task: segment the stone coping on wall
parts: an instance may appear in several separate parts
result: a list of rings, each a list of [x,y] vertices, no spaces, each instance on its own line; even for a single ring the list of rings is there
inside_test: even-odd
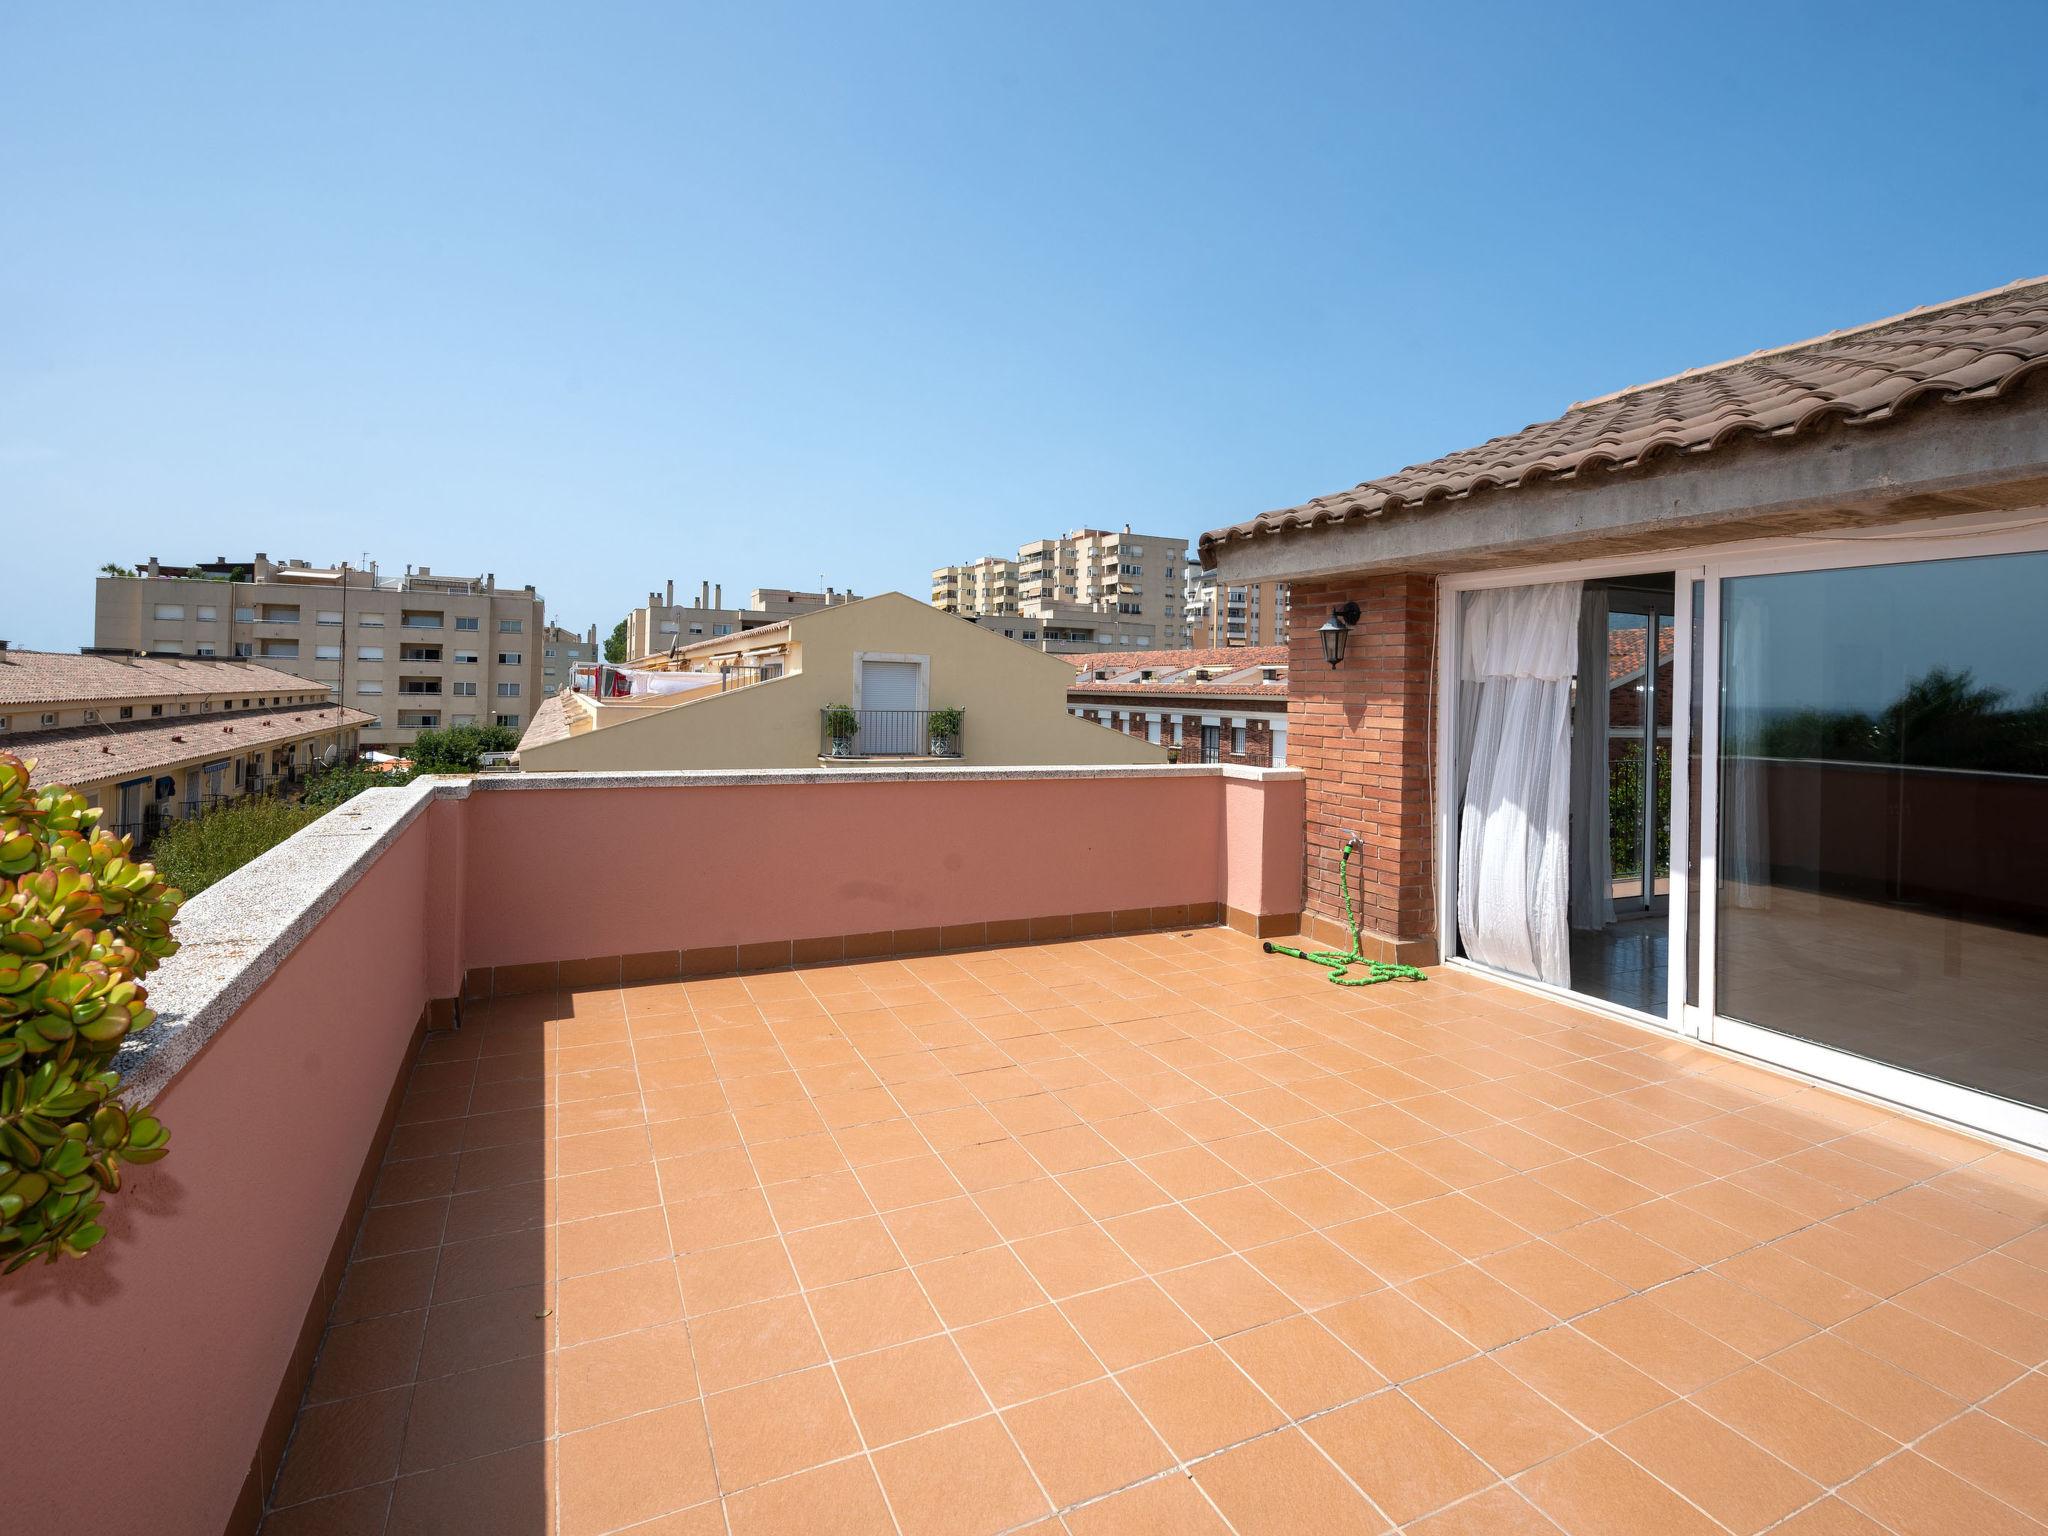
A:
[[[566,790],[969,781],[1049,780],[1208,776],[1257,782],[1302,778],[1301,770],[1220,765],[1086,765],[1021,767],[853,768],[834,770],[710,770],[427,776],[401,787],[365,791],[186,903],[174,927],[181,950],[148,980],[149,1005],[159,1014],[154,1028],[124,1045],[114,1061],[127,1099],[140,1104],[153,1099],[270,977],[434,799],[462,799],[476,793],[524,793]]]

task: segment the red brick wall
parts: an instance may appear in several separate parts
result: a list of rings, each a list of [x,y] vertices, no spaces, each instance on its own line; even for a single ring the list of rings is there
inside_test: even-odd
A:
[[[1334,942],[1347,941],[1337,870],[1343,834],[1355,830],[1364,842],[1354,861],[1354,901],[1368,956],[1408,960],[1437,958],[1432,839],[1432,669],[1436,622],[1436,581],[1424,575],[1382,575],[1322,583],[1295,583],[1290,647],[1289,764],[1307,774],[1307,881],[1305,912],[1312,934]],[[1342,664],[1333,670],[1323,658],[1318,628],[1333,607],[1355,599],[1363,611]]]

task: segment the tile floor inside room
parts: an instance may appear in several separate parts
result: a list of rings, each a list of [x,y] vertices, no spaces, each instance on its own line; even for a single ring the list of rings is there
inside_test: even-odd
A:
[[[1460,972],[1351,991],[1224,929],[1201,930],[472,1003],[463,1027],[424,1045],[275,1492],[268,1534],[494,1532],[508,1536],[1064,1532],[1795,1533],[2031,1532],[2048,1514],[2048,1169],[2025,1158]]]

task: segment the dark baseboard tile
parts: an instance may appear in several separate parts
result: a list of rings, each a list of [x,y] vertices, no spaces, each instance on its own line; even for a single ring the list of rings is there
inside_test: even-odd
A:
[[[1224,908],[1224,922],[1235,931],[1250,937],[1261,939],[1295,936],[1302,931],[1302,914],[1255,914],[1233,908]]]
[[[779,940],[472,969],[465,974],[463,997],[473,1000],[556,990],[735,974],[872,959],[966,951],[983,948],[1209,926],[1225,920],[1226,910],[1220,903],[1212,902],[990,921],[791,940]]]
[[[1364,958],[1377,961],[1427,966],[1439,963],[1440,956],[1434,938],[1402,938],[1361,930],[1360,949]],[[1349,930],[1343,923],[1318,914],[1309,914],[1302,920],[1301,931],[1316,947],[1340,950],[1348,949],[1351,941]]]

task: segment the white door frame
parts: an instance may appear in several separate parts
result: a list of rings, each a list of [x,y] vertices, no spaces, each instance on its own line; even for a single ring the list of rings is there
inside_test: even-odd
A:
[[[1456,944],[1455,775],[1458,665],[1457,595],[1465,591],[1673,570],[1675,630],[1669,1015],[1663,1020],[1516,977],[1502,978],[1607,1013],[1693,1035],[1708,1043],[1896,1107],[2035,1150],[2048,1150],[2048,1112],[1718,1014],[1715,960],[1720,722],[1721,582],[1734,577],[2048,551],[2048,507],[1999,513],[1445,576],[1438,583],[1435,803],[1438,933],[1448,963],[1499,977],[1491,968],[1449,958]],[[1691,668],[1701,667],[1701,742],[1699,1004],[1687,1008],[1684,990],[1688,962]],[[1689,582],[1705,582],[1701,655],[1693,655]]]

